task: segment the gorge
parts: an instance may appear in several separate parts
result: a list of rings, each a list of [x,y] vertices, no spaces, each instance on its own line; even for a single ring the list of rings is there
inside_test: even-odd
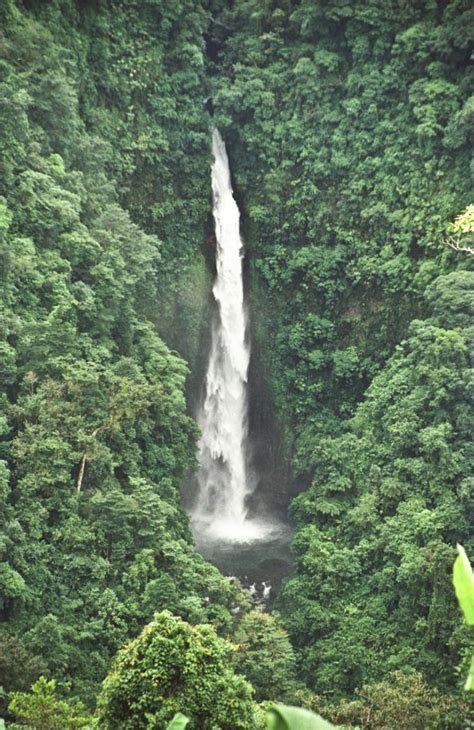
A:
[[[52,717],[77,714],[80,700],[90,720],[65,720],[64,727],[166,727],[174,711],[192,715],[189,727],[256,730],[267,702],[304,705],[336,724],[373,730],[461,730],[472,723],[463,687],[471,651],[451,581],[457,542],[473,557],[472,324],[474,317],[472,158],[473,126],[472,1],[454,0],[0,0],[0,723],[39,725],[23,712],[40,698]],[[255,611],[254,583],[269,593],[271,600]],[[129,659],[137,684],[121,674]]]

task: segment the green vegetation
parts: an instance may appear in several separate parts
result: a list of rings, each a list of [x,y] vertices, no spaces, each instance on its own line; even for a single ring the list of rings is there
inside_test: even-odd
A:
[[[170,723],[167,726],[166,730],[184,730],[189,723],[189,719],[185,717],[182,713],[177,713]]]
[[[279,705],[269,710],[267,726],[268,730],[328,730],[335,727],[313,713],[303,709],[296,708],[289,706]]]
[[[187,414],[184,393],[187,366],[157,335],[155,325],[162,309],[159,292],[169,278],[169,264],[175,257],[182,268],[202,230],[208,203],[208,139],[200,95],[200,75],[180,53],[202,52],[201,28],[186,4],[169,3],[169,21],[130,2],[95,10],[92,4],[67,2],[17,4],[1,2],[1,89],[0,262],[2,275],[0,342],[0,684],[5,692],[24,691],[42,674],[56,677],[61,689],[92,703],[116,651],[163,607],[194,622],[213,620],[227,631],[238,591],[192,551],[189,527],[180,506],[178,490],[185,471],[194,465],[197,428]],[[138,204],[155,195],[155,217],[166,221],[145,233],[145,216]],[[157,125],[166,108],[171,119],[184,118],[186,123]],[[147,124],[162,141],[143,141]],[[189,157],[188,145],[202,151],[202,159]],[[170,57],[169,44],[181,60]],[[175,208],[186,205],[187,216]],[[159,106],[152,112],[147,101]]]
[[[473,70],[468,64],[474,15],[469,0],[113,0],[0,0],[0,633],[0,718],[39,730],[80,727],[163,727],[175,717],[175,726],[229,728],[264,728],[266,711],[273,729],[304,725],[298,710],[267,702],[297,705],[347,727],[460,730],[471,722],[472,698],[462,686],[472,687],[472,644],[451,586],[456,542],[472,557],[472,370],[474,302],[472,179],[470,175]],[[249,597],[196,554],[178,491],[187,473],[195,467],[198,431],[187,406],[188,375],[199,380],[210,287],[210,118],[202,102],[213,94],[216,123],[226,139],[247,247],[252,322],[265,377],[292,462],[295,573],[282,588],[274,615],[251,610]],[[454,586],[467,623],[472,625],[472,573],[464,552],[455,563]]]
[[[37,730],[71,730],[90,727],[91,718],[85,715],[84,708],[80,705],[73,706],[57,698],[56,693],[56,682],[42,677],[33,685],[31,693],[12,693],[9,709],[21,722],[17,727],[22,727],[26,725]],[[10,723],[9,728],[14,727]]]
[[[461,325],[467,315],[452,312],[449,317],[413,322],[409,338],[400,345],[381,373],[375,377],[347,432],[337,437],[321,438],[312,455],[318,469],[311,487],[294,501],[291,510],[301,527],[295,541],[298,574],[287,583],[282,596],[287,623],[305,668],[305,677],[320,691],[343,694],[396,669],[417,669],[442,690],[457,683],[454,671],[460,649],[459,622],[450,581],[455,539],[469,540],[471,438],[470,415],[469,329]],[[455,303],[457,287],[465,282],[466,273],[437,281],[434,288],[440,308],[444,291],[455,292],[449,302]],[[336,660],[344,646],[344,669]]]
[[[464,615],[465,620],[468,626],[474,626],[474,575],[471,566],[464,549],[461,545],[457,545],[459,554],[454,564],[453,571],[453,581],[459,604]],[[474,690],[474,653],[470,660],[470,667],[465,686],[465,690]]]
[[[228,667],[231,646],[218,637],[211,626],[192,626],[166,612],[155,615],[154,621],[147,625],[139,637],[121,649],[105,682],[98,702],[100,727],[112,729],[119,727],[126,729],[161,728],[179,712],[186,713],[191,719],[188,728],[203,730],[219,727],[223,730],[254,730],[256,722],[251,686]]]
[[[234,656],[234,665],[236,670],[247,677],[255,691],[255,697],[256,701],[271,700],[278,700],[288,702],[294,701],[297,685],[295,681],[296,673],[296,663],[293,649],[289,641],[288,636],[274,616],[258,611],[250,611],[241,618],[233,634],[233,639],[238,649]]]
[[[472,708],[467,697],[460,698],[447,695],[428,685],[419,672],[408,672],[394,671],[389,674],[385,680],[365,685],[357,689],[349,700],[342,700],[335,704],[327,703],[320,695],[306,699],[301,697],[304,705],[332,720],[336,727],[353,728],[363,728],[369,730],[436,730],[454,730],[463,728],[467,718],[471,716]]]
[[[261,343],[281,421],[285,425],[296,478],[304,489],[290,507],[298,529],[295,540],[296,574],[284,588],[278,604],[296,652],[302,676],[312,689],[336,700],[351,697],[357,687],[382,681],[391,671],[417,671],[443,693],[460,687],[455,669],[465,648],[449,579],[457,539],[473,550],[468,514],[472,511],[472,337],[474,277],[469,249],[472,185],[469,173],[472,69],[467,65],[472,9],[470,3],[329,2],[269,3],[248,0],[221,7],[210,33],[214,44],[217,123],[225,132],[245,219],[245,238],[251,253],[252,278]],[[459,251],[445,246],[454,236]]]
[[[474,205],[469,205],[466,209],[459,214],[449,228],[451,236],[448,240],[448,244],[455,250],[474,255]]]

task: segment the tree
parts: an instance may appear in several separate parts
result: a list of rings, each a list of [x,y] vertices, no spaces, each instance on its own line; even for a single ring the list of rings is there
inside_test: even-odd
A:
[[[112,729],[119,727],[126,729],[161,728],[179,711],[192,718],[189,728],[204,730],[218,727],[222,730],[254,730],[256,725],[255,712],[251,686],[228,665],[234,648],[229,643],[217,637],[214,629],[208,625],[193,626],[166,611],[155,614],[154,620],[145,627],[139,637],[120,650],[105,681],[98,702],[99,721],[102,727]]]
[[[21,722],[34,730],[72,730],[89,727],[92,718],[85,716],[83,706],[79,704],[72,705],[56,697],[56,683],[54,679],[49,680],[41,676],[32,687],[31,693],[21,692],[12,693],[9,709]]]
[[[334,721],[338,723],[345,722],[369,730],[427,730],[460,730],[465,727],[469,712],[468,703],[443,694],[426,683],[420,673],[415,672],[411,673],[392,672],[386,681],[364,686],[356,692],[355,700],[340,704],[334,712]]]
[[[15,691],[26,691],[46,670],[46,665],[44,660],[28,651],[20,640],[16,637],[7,635],[0,637],[0,716],[3,716],[7,706],[8,693]]]
[[[431,319],[413,321],[408,336],[373,381],[343,436],[323,436],[313,448],[312,458],[317,467],[311,487],[294,500],[291,509],[300,527],[294,542],[297,573],[283,587],[281,605],[284,620],[294,644],[303,676],[314,690],[335,696],[352,693],[359,686],[375,683],[394,670],[421,672],[426,681],[444,691],[458,682],[455,671],[463,647],[450,582],[454,543],[460,538],[470,550],[470,508],[472,496],[471,396],[472,362],[470,343],[473,276],[468,272],[456,272],[433,283],[428,299],[438,298]]]
[[[258,611],[251,611],[242,617],[233,635],[233,641],[238,645],[238,650],[234,656],[234,665],[237,671],[245,675],[255,689],[255,696],[257,701],[272,700],[291,702],[297,686],[295,656],[286,631],[282,628],[276,616]]]
[[[175,310],[186,310],[196,351],[201,310],[189,316],[195,302],[175,295],[192,280],[208,208],[208,116],[202,108],[204,29],[210,18],[200,2],[167,0],[160,3],[119,2],[114,8],[69,0],[59,3],[0,2],[2,19],[0,113],[0,547],[0,600],[1,636],[21,637],[47,675],[62,677],[71,691],[91,704],[119,646],[136,634],[160,607],[197,622],[211,620],[228,630],[236,589],[193,551],[190,529],[180,504],[179,487],[185,473],[194,465],[197,428],[187,414],[185,397],[186,363],[163,343],[156,331],[177,333]],[[7,690],[24,690],[16,681],[15,646],[8,647],[0,671],[11,678]],[[201,276],[196,300],[207,301],[206,277]],[[37,679],[24,665],[26,679]]]
[[[469,205],[456,217],[450,228],[450,236],[447,242],[450,247],[457,251],[465,252],[474,256],[474,246],[471,245],[474,238],[474,205]]]

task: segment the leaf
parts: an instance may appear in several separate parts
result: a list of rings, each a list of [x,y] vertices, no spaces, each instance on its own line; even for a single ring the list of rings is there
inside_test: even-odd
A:
[[[470,669],[464,688],[465,690],[469,690],[473,691],[474,689],[474,654],[471,658],[471,664]]]
[[[166,730],[183,730],[189,722],[191,720],[185,716],[181,713],[177,713],[168,725]]]
[[[470,563],[463,547],[458,544],[457,547],[459,554],[455,561],[453,568],[453,582],[457,598],[468,625],[474,625],[474,577]]]
[[[267,730],[330,730],[335,727],[319,716],[307,710],[290,706],[282,705],[277,705],[268,711],[267,716]]]

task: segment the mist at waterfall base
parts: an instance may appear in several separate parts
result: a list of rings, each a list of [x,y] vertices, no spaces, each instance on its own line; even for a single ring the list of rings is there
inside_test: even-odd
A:
[[[235,575],[250,583],[270,579],[277,584],[291,567],[289,551],[290,527],[266,510],[264,515],[249,508],[249,502],[258,484],[258,477],[249,457],[248,438],[248,394],[247,387],[250,347],[247,337],[247,316],[245,307],[242,268],[243,245],[240,233],[240,213],[232,192],[229,165],[225,145],[219,133],[215,128],[212,139],[213,164],[212,171],[213,213],[216,239],[216,276],[212,292],[216,305],[216,313],[212,325],[210,350],[205,383],[205,393],[197,418],[201,431],[196,495],[191,510],[191,523],[198,551],[225,573]]]

